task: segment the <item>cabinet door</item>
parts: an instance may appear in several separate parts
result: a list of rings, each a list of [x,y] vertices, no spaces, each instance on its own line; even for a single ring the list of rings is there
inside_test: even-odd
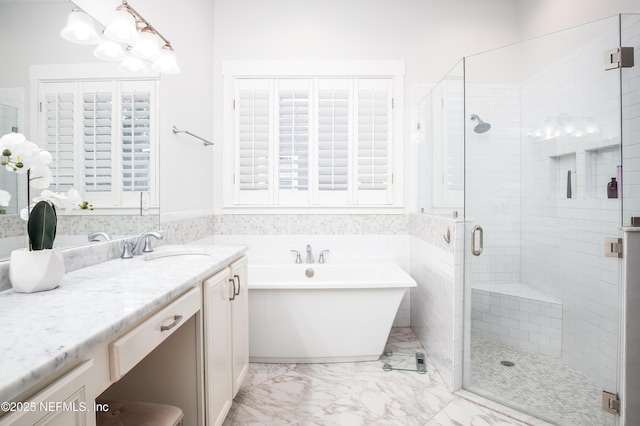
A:
[[[93,365],[93,360],[88,360],[45,388],[28,401],[19,403],[21,407],[14,412],[0,419],[0,425],[30,425],[65,426],[86,426],[95,425],[95,415],[93,401],[94,396],[88,395],[87,386],[91,379]]]
[[[229,267],[204,281],[204,301],[205,367],[206,424],[218,426],[222,424],[232,404],[232,386],[231,319],[230,300],[233,296],[233,287],[229,279]]]
[[[246,256],[244,256],[230,265],[231,271],[231,276],[234,285],[235,297],[231,304],[232,316],[232,327],[233,331],[232,336],[233,360],[233,396],[235,397],[248,373],[249,365],[249,344],[248,311],[248,261]]]

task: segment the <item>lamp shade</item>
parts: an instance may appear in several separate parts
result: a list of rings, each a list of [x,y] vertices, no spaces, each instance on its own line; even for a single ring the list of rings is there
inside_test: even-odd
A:
[[[99,43],[94,51],[94,56],[100,59],[110,61],[122,61],[126,57],[126,53],[124,48],[122,44],[107,38],[103,37],[100,43]]]
[[[160,53],[160,39],[155,34],[150,27],[145,27],[140,32],[138,41],[132,46],[131,53],[137,57],[143,59],[154,61],[156,60]]]
[[[139,37],[134,16],[130,14],[126,9],[118,8],[114,12],[108,25],[104,31],[104,35],[112,40],[132,45],[137,41]]]
[[[176,74],[180,73],[180,69],[177,63],[176,57],[175,53],[170,45],[166,44],[161,50],[159,55],[152,65],[153,69],[159,72],[167,74]]]
[[[142,60],[129,54],[127,54],[124,60],[119,64],[118,69],[123,72],[135,75],[141,75],[147,73],[148,70],[147,67]]]
[[[97,31],[96,31],[93,19],[83,11],[79,9],[73,9],[67,19],[67,23],[61,32],[61,36],[65,39],[69,41],[81,44],[90,45],[99,43],[100,37]]]

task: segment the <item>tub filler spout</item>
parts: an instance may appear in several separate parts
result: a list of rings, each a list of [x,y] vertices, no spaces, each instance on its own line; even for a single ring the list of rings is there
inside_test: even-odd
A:
[[[306,263],[309,264],[313,264],[314,262],[314,260],[311,246],[308,244],[306,248]]]

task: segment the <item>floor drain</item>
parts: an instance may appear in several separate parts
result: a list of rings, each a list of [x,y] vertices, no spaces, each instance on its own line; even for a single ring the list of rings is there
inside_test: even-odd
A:
[[[507,367],[511,367],[515,366],[515,363],[510,361],[501,361],[500,364]]]

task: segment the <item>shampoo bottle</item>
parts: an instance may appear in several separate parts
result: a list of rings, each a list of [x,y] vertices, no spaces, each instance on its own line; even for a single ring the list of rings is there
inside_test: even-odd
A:
[[[615,177],[614,177],[610,179],[612,180],[607,184],[607,197],[610,198],[618,198],[618,186],[617,181]]]

